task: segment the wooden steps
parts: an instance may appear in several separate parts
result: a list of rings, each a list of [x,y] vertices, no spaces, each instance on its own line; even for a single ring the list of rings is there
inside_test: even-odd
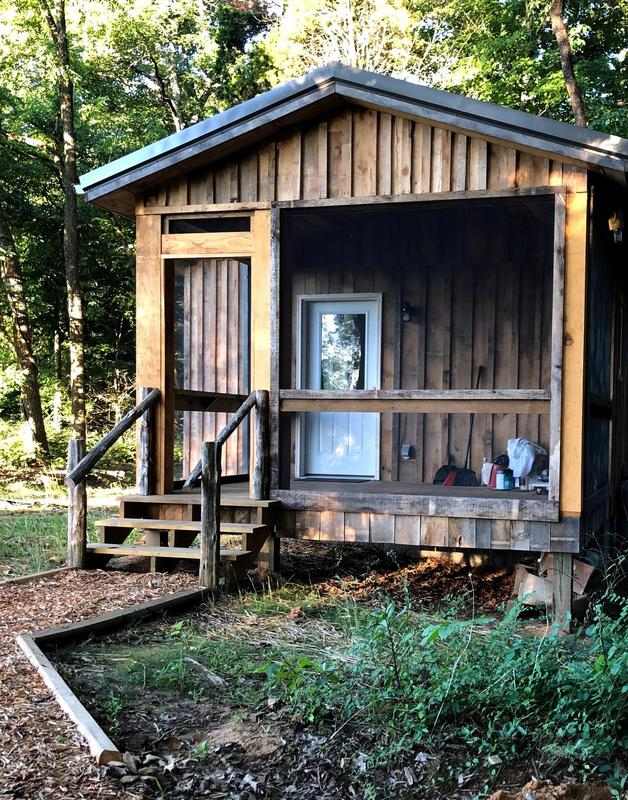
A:
[[[109,543],[91,543],[87,545],[88,553],[104,556],[132,556],[156,558],[199,560],[199,547],[176,547],[141,545],[113,544]],[[228,561],[232,562],[243,560],[252,555],[251,551],[236,549],[221,549],[220,555],[221,561]]]
[[[162,495],[125,495],[119,498],[119,515],[96,521],[100,542],[88,545],[88,556],[94,563],[103,562],[116,557],[141,557],[150,559],[150,571],[165,570],[179,559],[200,562],[199,535],[201,531],[201,492],[174,492]],[[221,496],[221,509],[219,531],[221,542],[220,561],[230,563],[228,574],[255,567],[263,574],[274,567],[278,545],[275,537],[276,511],[279,502],[272,500],[256,500],[248,496],[248,487],[227,487]],[[133,531],[140,531],[143,537],[136,545],[129,538]],[[221,537],[240,537],[234,542]]]
[[[200,532],[201,522],[192,520],[170,520],[164,519],[130,518],[113,517],[95,522],[96,528],[110,528],[148,530],[183,531]],[[248,523],[220,522],[220,533],[225,535],[254,534],[269,533],[269,527],[262,523]]]
[[[162,495],[125,495],[120,498],[120,502],[131,503],[186,505],[201,505],[201,493],[186,493],[182,492]],[[236,508],[272,508],[279,504],[279,500],[260,500],[252,498],[244,494],[227,493],[224,489],[221,495],[221,506]]]

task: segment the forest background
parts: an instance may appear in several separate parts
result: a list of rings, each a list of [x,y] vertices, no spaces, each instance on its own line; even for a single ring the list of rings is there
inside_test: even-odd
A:
[[[628,0],[267,0],[0,0],[0,483],[54,476],[63,466],[69,436],[87,437],[88,447],[132,405],[134,386],[134,232],[132,223],[82,202],[73,189],[78,175],[327,62],[335,60],[628,138]],[[109,467],[132,464],[132,436],[109,454]]]

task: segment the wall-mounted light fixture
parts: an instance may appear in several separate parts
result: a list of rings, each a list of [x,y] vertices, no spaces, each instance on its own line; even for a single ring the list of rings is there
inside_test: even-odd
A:
[[[415,310],[409,303],[403,302],[401,306],[401,320],[404,322],[410,322],[414,316]]]
[[[612,213],[608,220],[608,225],[613,237],[613,241],[617,244],[623,242],[624,220],[624,215],[622,210],[620,210]]]

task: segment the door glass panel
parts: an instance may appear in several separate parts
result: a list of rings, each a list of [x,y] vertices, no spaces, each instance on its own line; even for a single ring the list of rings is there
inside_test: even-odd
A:
[[[301,344],[302,388],[335,392],[375,389],[379,386],[380,315],[378,299],[354,296],[343,299],[327,299],[320,297],[305,300]],[[368,412],[331,411],[304,413],[300,419],[300,443],[299,468],[301,476],[311,476],[375,478],[379,475],[379,414]]]
[[[364,389],[365,339],[366,314],[334,313],[322,313],[321,318],[321,368],[320,385],[323,390],[359,390]]]

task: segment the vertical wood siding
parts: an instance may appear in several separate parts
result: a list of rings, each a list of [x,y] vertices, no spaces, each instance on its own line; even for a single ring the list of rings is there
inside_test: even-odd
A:
[[[177,304],[176,368],[178,388],[239,394],[247,394],[249,390],[249,371],[248,298],[249,288],[248,265],[232,259],[199,259],[176,262],[175,273]],[[182,473],[186,477],[198,460],[202,442],[213,440],[228,420],[227,413],[183,412],[180,416],[180,437]],[[223,451],[223,470],[225,474],[240,474],[248,471],[248,432],[241,426],[228,440]]]
[[[565,184],[573,190],[582,190],[586,182],[586,170],[481,139],[381,112],[360,108],[350,108],[303,128],[283,135],[237,157],[179,177],[145,197],[145,205],[183,206],[187,204],[353,197],[394,194],[493,189]]]
[[[283,307],[284,332],[281,349],[291,353],[291,372],[284,372],[283,386],[297,386],[296,376],[297,304],[298,295],[375,292],[383,294],[381,388],[386,389],[467,389],[475,387],[479,366],[484,367],[481,388],[549,388],[549,375],[542,372],[542,365],[549,360],[552,292],[543,293],[537,286],[546,284],[545,273],[551,273],[551,257],[533,259],[534,269],[523,269],[520,260],[509,262],[499,258],[472,258],[468,253],[456,263],[447,258],[422,262],[408,261],[404,270],[317,269],[313,270],[296,269],[284,278],[291,294],[292,320],[286,303]],[[460,466],[464,463],[470,423],[469,414],[402,414],[382,413],[380,426],[381,480],[431,483],[438,468],[450,460]],[[545,424],[541,430],[541,415],[476,415],[471,453],[471,467],[479,472],[484,457],[491,459],[506,451],[508,439],[521,434],[550,447]],[[402,299],[413,307],[412,321],[401,323],[399,311]],[[408,443],[416,450],[414,459],[403,462],[398,455],[402,443]],[[535,327],[534,337],[523,346],[519,327]],[[544,318],[549,323],[542,327],[539,321]]]
[[[579,201],[587,189],[587,169],[464,134],[382,112],[352,107],[275,137],[253,149],[174,179],[143,198],[147,206],[175,206],[180,209],[188,204],[354,197],[381,195],[562,185],[567,187],[567,285],[576,286],[578,273],[584,273],[584,251],[570,240],[584,241],[586,204]],[[422,329],[404,335],[391,362],[384,365],[385,385],[436,388],[470,384],[477,364],[487,364],[486,385],[533,387],[549,385],[549,350],[543,345],[552,320],[547,298],[551,296],[551,274],[542,274],[534,263],[525,276],[478,272],[472,285],[468,276],[445,270],[436,281],[428,278],[403,287],[405,298],[422,311]],[[384,479],[431,480],[434,466],[446,461],[449,451],[458,462],[463,458],[465,420],[444,416],[407,415],[405,419],[383,418],[382,431],[388,454],[381,467]],[[473,438],[474,467],[504,449],[507,437],[515,433],[549,443],[549,418],[508,415],[477,415]],[[566,312],[567,343],[564,407],[571,417],[583,394],[578,388],[581,377],[575,365],[584,344],[577,313]],[[563,433],[573,457],[573,468],[566,463],[560,485],[571,489],[561,493],[561,508],[579,514],[579,465],[582,455],[578,445],[582,423],[571,419]],[[374,291],[376,276],[346,273],[303,277],[302,291]],[[429,442],[429,454],[414,462],[399,462],[396,451],[401,440]],[[429,309],[446,303],[452,297],[456,312],[435,320]],[[501,303],[480,308],[480,298],[491,292],[498,291]],[[395,371],[394,358],[403,363],[410,359],[414,369]],[[350,530],[361,536],[360,520],[351,518]],[[534,314],[521,313],[532,305]],[[383,337],[395,335],[393,326]]]

